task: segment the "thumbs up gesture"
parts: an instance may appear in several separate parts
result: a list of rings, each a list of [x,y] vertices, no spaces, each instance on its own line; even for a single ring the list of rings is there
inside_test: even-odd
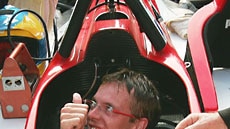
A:
[[[61,129],[84,129],[84,128],[87,118],[88,109],[88,105],[84,104],[82,104],[82,99],[80,95],[81,94],[75,93],[73,95],[73,103],[69,103],[65,104],[65,105],[61,110],[60,121],[60,125]]]

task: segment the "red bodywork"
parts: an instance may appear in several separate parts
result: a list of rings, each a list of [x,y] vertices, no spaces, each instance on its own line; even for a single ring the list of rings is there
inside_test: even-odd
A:
[[[142,70],[157,78],[160,83],[167,84],[167,86],[163,86],[159,85],[160,93],[166,89],[166,93],[165,97],[173,101],[175,100],[178,105],[185,109],[185,115],[192,112],[203,112],[216,111],[218,107],[216,99],[215,91],[208,64],[204,59],[205,55],[204,50],[198,50],[203,48],[202,43],[196,43],[202,46],[200,47],[196,46],[196,51],[191,45],[191,53],[195,52],[202,60],[194,61],[195,75],[191,75],[188,71],[182,59],[178,55],[172,44],[169,36],[163,24],[159,20],[158,22],[155,14],[154,14],[151,6],[153,6],[157,9],[156,2],[152,0],[153,5],[150,4],[148,0],[142,0],[146,8],[151,11],[152,16],[158,25],[160,32],[166,40],[165,46],[161,50],[156,50],[154,45],[155,43],[150,41],[148,37],[133,13],[124,0],[119,1],[124,4],[115,3],[116,12],[120,12],[118,15],[123,17],[114,18],[100,19],[98,18],[109,11],[108,5],[96,6],[104,2],[104,0],[100,0],[96,4],[96,0],[92,0],[89,11],[84,18],[82,26],[70,54],[66,57],[64,56],[58,51],[51,61],[47,69],[41,78],[34,92],[31,106],[26,123],[25,129],[46,128],[52,129],[54,123],[50,123],[50,128],[42,118],[53,119],[49,116],[50,112],[54,111],[58,112],[62,106],[70,100],[71,102],[72,92],[77,92],[76,89],[69,93],[67,99],[62,100],[67,93],[65,92],[68,87],[74,83],[67,79],[74,78],[78,79],[85,75],[80,74],[76,77],[74,72],[69,74],[70,76],[62,80],[62,75],[76,68],[76,71],[80,71],[84,68],[83,72],[89,70],[84,62],[90,62],[91,56],[86,54],[91,50],[90,45],[99,43],[96,41],[104,41],[101,39],[94,39],[94,36],[102,32],[101,37],[110,33],[117,35],[121,34],[128,35],[127,37],[131,37],[137,48],[141,61],[143,61],[143,66],[148,70]],[[129,57],[127,53],[133,48],[127,49],[125,53],[121,47],[114,45],[115,50],[111,49],[106,51],[111,46],[104,43],[100,48],[105,53],[98,55],[100,59],[104,57],[110,59],[110,64],[113,64],[113,58],[116,62],[116,54],[124,53],[125,56]],[[192,81],[191,76],[198,78],[196,83]],[[120,43],[127,38],[117,37],[116,40],[121,39]],[[63,41],[61,47],[69,43]],[[166,83],[169,80],[175,80],[170,84]],[[153,71],[148,71],[150,70],[153,62]],[[115,43],[112,40],[105,43]],[[156,64],[160,69],[154,68]],[[58,106],[53,106],[52,103],[55,103]],[[80,82],[76,82],[76,88],[78,83],[81,84]],[[211,14],[212,10],[208,12],[205,12]],[[91,58],[92,60],[96,58],[96,56]],[[173,108],[170,113],[174,113]],[[130,57],[131,60],[136,57]],[[145,65],[144,61],[148,60]],[[198,88],[194,85],[198,84]],[[173,91],[173,95],[169,93]],[[137,62],[142,65],[140,61]],[[83,63],[86,67],[82,66]],[[125,15],[128,18],[124,18]],[[72,35],[76,35],[73,32]],[[140,70],[138,65],[138,70]],[[168,96],[168,94],[173,96]],[[56,122],[58,125],[58,120]]]
[[[214,0],[214,1],[205,6],[196,12],[193,16],[189,24],[188,31],[188,39],[189,49],[191,53],[192,63],[193,61],[195,75],[196,75],[202,100],[203,100],[204,107],[211,107],[209,108],[205,108],[205,111],[211,111],[216,108],[216,101],[215,90],[213,89],[214,85],[213,81],[209,81],[213,79],[212,74],[213,67],[217,67],[222,66],[223,68],[223,64],[220,65],[218,61],[214,59],[214,65],[212,58],[218,57],[214,55],[219,53],[213,54],[212,50],[218,51],[218,49],[214,44],[229,44],[227,37],[219,37],[214,35],[224,35],[225,33],[229,33],[229,26],[227,29],[226,27],[229,16],[225,17],[229,10],[229,0]],[[226,48],[221,50],[220,52],[222,56],[217,58],[223,58],[225,49],[229,48],[229,45],[225,45]],[[218,31],[222,29],[216,29],[219,28],[225,28],[225,29],[225,31]],[[209,43],[210,40],[216,43],[213,44]],[[229,65],[226,61],[224,65]],[[211,53],[211,55],[208,54]],[[217,17],[218,14],[218,19]]]

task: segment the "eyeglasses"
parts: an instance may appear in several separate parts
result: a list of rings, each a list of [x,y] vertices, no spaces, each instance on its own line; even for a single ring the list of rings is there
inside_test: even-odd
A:
[[[116,110],[110,105],[104,104],[106,105],[99,105],[94,101],[92,100],[86,99],[82,102],[85,102],[83,103],[89,105],[90,110],[92,110],[96,108],[98,106],[99,110],[105,113],[106,114],[111,115],[111,113],[119,114],[125,116],[132,118],[133,118],[137,119],[138,118],[134,116],[134,115],[121,112],[117,110]]]

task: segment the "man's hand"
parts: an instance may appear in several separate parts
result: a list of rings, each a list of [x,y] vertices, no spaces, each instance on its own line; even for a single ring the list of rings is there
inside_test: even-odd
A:
[[[197,113],[191,114],[188,116],[183,120],[179,123],[175,129],[227,129],[227,128],[224,122],[218,113],[218,112],[214,113]]]
[[[88,105],[84,104],[82,104],[82,99],[80,95],[81,94],[75,93],[73,95],[73,103],[69,103],[65,104],[65,105],[61,110],[60,121],[60,125],[61,129],[84,129],[85,124],[86,124],[88,109]]]

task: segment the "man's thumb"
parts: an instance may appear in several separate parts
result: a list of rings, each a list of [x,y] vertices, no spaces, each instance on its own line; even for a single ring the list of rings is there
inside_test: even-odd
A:
[[[76,103],[81,104],[82,103],[82,99],[80,94],[78,93],[74,93],[73,96],[73,101],[72,99],[73,103]]]

